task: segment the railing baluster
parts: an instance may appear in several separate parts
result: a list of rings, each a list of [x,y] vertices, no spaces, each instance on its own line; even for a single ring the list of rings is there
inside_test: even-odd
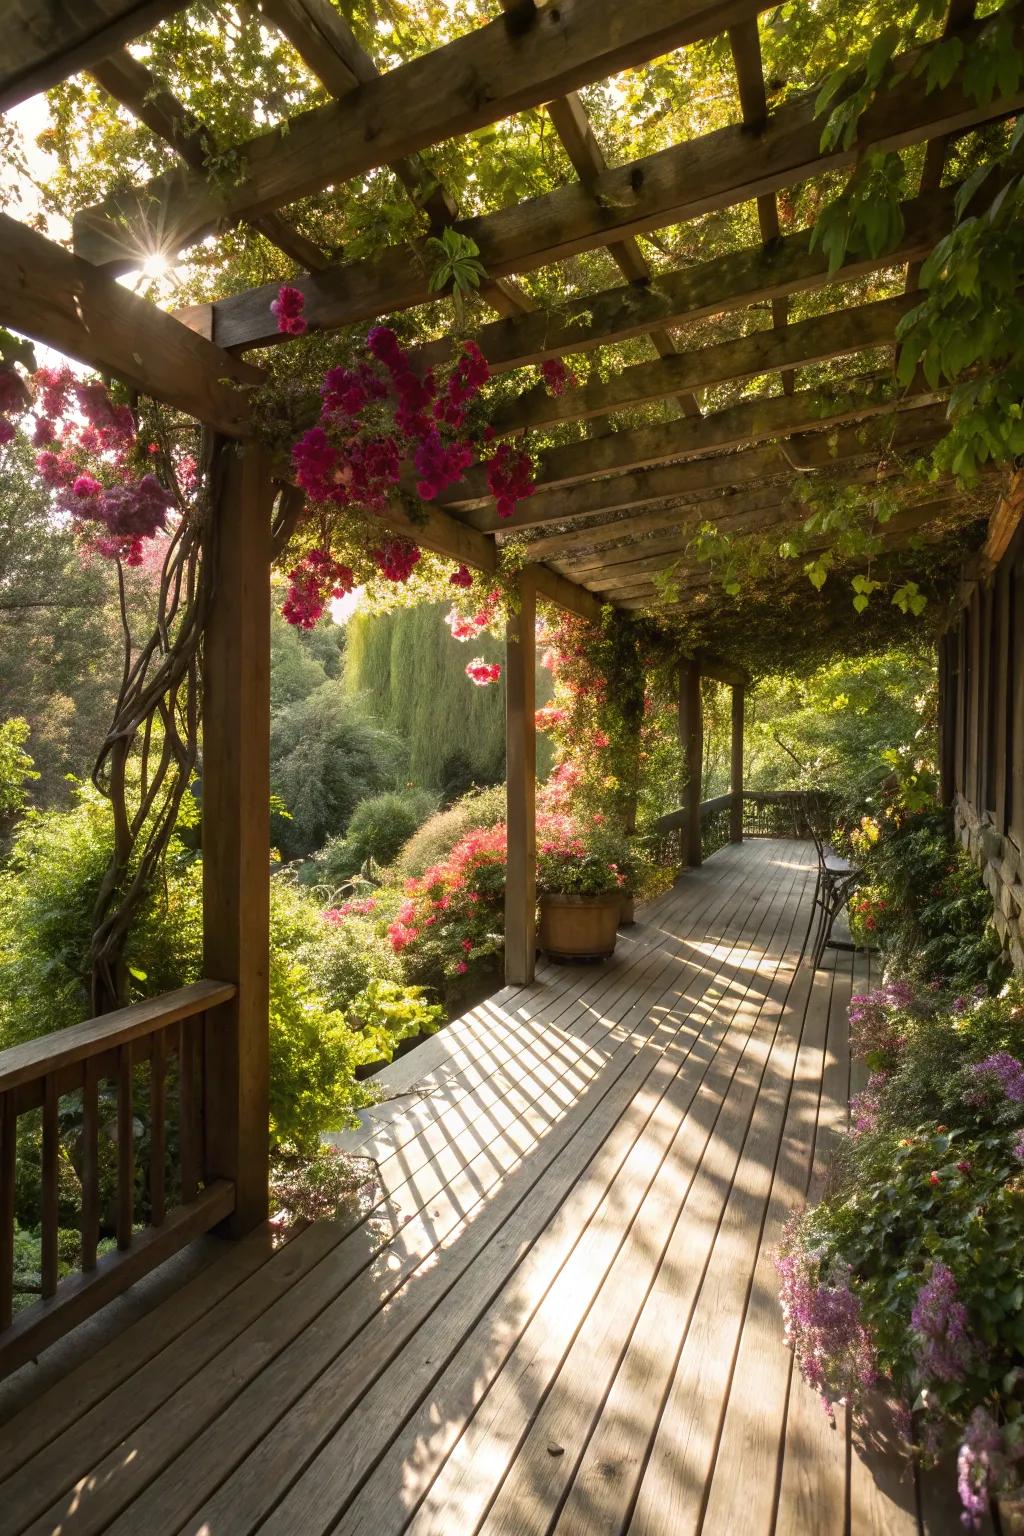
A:
[[[56,1294],[58,1271],[59,1178],[58,1098],[55,1077],[47,1076],[44,1081],[42,1140],[41,1217],[41,1277],[43,1298],[48,1299]]]
[[[149,1169],[150,1221],[153,1226],[162,1226],[165,1214],[165,1098],[166,1076],[166,1031],[161,1029],[153,1035],[150,1068],[151,1075],[150,1092],[150,1158]]]
[[[198,1236],[225,1221],[235,1208],[236,1192],[231,1179],[206,1180],[203,1070],[205,1009],[225,1004],[235,993],[233,985],[207,980],[0,1051],[0,1377],[18,1367]],[[61,1095],[81,1092],[80,1134],[73,1152],[81,1181],[81,1274],[68,1282],[60,1278]],[[32,1299],[16,1294],[15,1277],[19,1113],[32,1115],[24,1127],[40,1170],[40,1195],[25,1224],[39,1229],[38,1294]],[[103,1136],[104,1084],[110,1082],[116,1091],[116,1147]],[[148,1129],[144,1195],[136,1196],[142,1168],[135,1140],[137,1108]],[[117,1180],[109,1208],[103,1200],[101,1175],[112,1156]],[[175,1113],[181,1113],[181,1194],[176,1171],[168,1185],[168,1165],[176,1169],[179,1148],[172,1135]],[[179,1051],[179,1091],[168,1105],[169,1059]],[[99,1257],[100,1238],[113,1228],[118,1251]],[[143,1083],[135,1083],[140,1062],[149,1066],[143,1111]],[[149,1228],[141,1238],[133,1230],[139,1220]]]
[[[195,1199],[198,1192],[200,1164],[200,1141],[201,1129],[199,1117],[200,1096],[197,1069],[199,1031],[202,1025],[202,1016],[182,1020],[179,1051],[179,1122],[181,1189],[181,1200],[186,1204]]]
[[[81,1218],[81,1267],[83,1272],[92,1271],[96,1265],[99,1230],[99,1177],[98,1144],[99,1117],[98,1098],[99,1082],[95,1058],[89,1058],[84,1062],[83,1083],[83,1107],[80,1157],[82,1189]]]
[[[17,1116],[13,1093],[7,1093],[0,1101],[0,1328],[7,1328],[11,1324],[13,1312],[15,1189],[17,1136]]]
[[[125,1250],[131,1245],[134,1208],[134,1154],[133,1141],[134,1121],[132,1097],[132,1042],[126,1042],[120,1046],[118,1055],[117,1116],[117,1213],[116,1230],[118,1249]]]

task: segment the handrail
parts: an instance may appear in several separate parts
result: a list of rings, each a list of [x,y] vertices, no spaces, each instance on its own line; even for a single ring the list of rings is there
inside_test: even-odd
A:
[[[205,1154],[204,1077],[205,1015],[236,995],[233,984],[204,980],[0,1052],[0,1376],[13,1369],[82,1321],[193,1238],[221,1222],[235,1207],[234,1185],[228,1180],[207,1178]],[[15,1239],[16,1221],[19,1118],[40,1111],[41,1177],[38,1226],[40,1301],[15,1311]],[[80,1274],[60,1276],[59,1235],[73,1223],[59,1219],[67,1205],[67,1165],[72,1166],[80,1186]],[[137,1126],[141,1120],[148,1135],[149,1152],[144,1190],[137,1188]],[[99,1256],[102,1239],[116,1239],[116,1250]],[[173,1125],[168,1124],[169,1099],[178,1111]],[[74,1129],[61,1131],[61,1110]],[[115,1107],[106,1124],[103,1115],[113,1097]],[[101,1093],[103,1083],[114,1083],[115,1094]],[[27,1220],[24,1228],[35,1233],[35,1221]]]
[[[236,989],[232,984],[204,980],[31,1040],[0,1051],[0,1094],[126,1042],[152,1033],[154,1029],[200,1013],[232,998]]]

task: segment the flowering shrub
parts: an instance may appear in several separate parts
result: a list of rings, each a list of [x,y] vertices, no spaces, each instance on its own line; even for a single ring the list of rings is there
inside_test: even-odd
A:
[[[897,1403],[909,1449],[911,1413],[917,1419],[917,1453],[930,1463],[950,1444],[958,1445],[958,1482],[966,1526],[975,1528],[992,1494],[1014,1490],[1024,1479],[1024,1292],[1020,1264],[1024,1219],[1024,982],[1014,980],[994,999],[984,991],[962,997],[898,981],[852,1000],[853,1048],[874,1072],[854,1104],[851,1132],[840,1145],[823,1202],[790,1222],[778,1263],[785,1326],[803,1375],[827,1401],[851,1400],[856,1411],[869,1388],[880,1384]]]
[[[965,992],[988,979],[997,967],[1000,945],[991,924],[991,898],[971,860],[953,836],[947,813],[933,807],[909,812],[895,805],[879,819],[866,818],[853,834],[854,853],[864,865],[865,877],[850,906],[851,929],[857,942],[881,945],[892,967],[926,981],[938,976],[947,987]]]
[[[551,825],[542,837],[538,832],[537,887],[541,894],[588,896],[607,895],[622,889],[628,881],[624,870],[624,851],[621,841],[601,830],[601,814],[597,813],[598,825],[584,834],[571,823]]]
[[[500,678],[502,670],[501,665],[497,663],[488,663],[479,657],[473,659],[465,668],[466,673],[473,683],[479,686],[486,686]]]

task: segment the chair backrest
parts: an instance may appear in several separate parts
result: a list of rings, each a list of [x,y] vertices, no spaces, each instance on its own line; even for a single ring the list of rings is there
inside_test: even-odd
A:
[[[808,832],[814,844],[820,868],[825,867],[827,849],[825,839],[821,831],[818,818],[820,808],[814,796],[806,791],[801,791],[796,802],[797,808],[798,824]]]

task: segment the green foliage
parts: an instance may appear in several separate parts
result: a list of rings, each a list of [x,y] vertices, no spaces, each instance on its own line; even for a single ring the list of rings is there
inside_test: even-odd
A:
[[[895,246],[903,234],[904,226],[901,201],[905,194],[905,168],[899,154],[869,153],[847,184],[842,194],[823,209],[812,231],[811,250],[819,248],[828,256],[830,274],[836,272],[848,255],[878,257]]]
[[[39,778],[30,755],[23,749],[29,735],[28,723],[23,719],[15,717],[0,723],[0,819],[14,815],[24,807],[27,799],[27,784]]]
[[[366,1062],[390,1061],[399,1045],[404,1041],[435,1032],[445,1020],[442,1006],[427,1002],[424,988],[387,980],[374,980],[352,1002],[349,1016],[351,1025],[359,1031],[359,1038]]]
[[[866,818],[857,837],[866,877],[853,902],[852,915],[855,934],[864,930],[882,946],[891,965],[922,982],[938,980],[948,989],[966,992],[997,973],[1001,946],[991,925],[992,901],[975,866],[954,838],[947,813],[933,807],[909,812],[895,806],[875,821]]]
[[[333,835],[343,832],[357,803],[392,786],[402,775],[405,764],[405,748],[397,736],[376,722],[352,700],[340,680],[331,680],[280,710],[271,721],[271,785],[290,813],[287,818],[278,814],[272,818],[272,839],[287,858],[307,856]]]
[[[429,237],[426,242],[426,249],[432,265],[429,286],[431,293],[451,292],[455,304],[456,317],[460,324],[464,323],[466,299],[475,296],[486,274],[476,242],[452,227],[446,227],[439,237]]]
[[[506,787],[501,783],[482,790],[470,791],[445,810],[436,813],[426,820],[400,851],[395,863],[396,873],[405,878],[421,876],[427,868],[442,861],[471,830],[478,827],[490,828],[505,820],[506,811]]]
[[[554,847],[542,849],[537,858],[537,888],[539,893],[572,896],[605,896],[620,892],[626,884],[627,850],[619,837],[595,829],[587,835],[585,847]]]
[[[348,700],[361,699],[382,725],[409,744],[408,777],[447,796],[463,792],[469,785],[494,783],[504,778],[504,681],[482,689],[469,685],[464,669],[471,656],[479,653],[486,662],[503,661],[502,646],[488,635],[481,636],[472,650],[453,640],[443,618],[444,604],[427,602],[385,614],[358,613],[348,622],[343,684]]]
[[[373,1052],[358,1023],[350,1024],[343,1010],[378,979],[400,980],[387,940],[371,932],[340,937],[324,920],[317,900],[280,877],[272,881],[270,966],[271,1132],[274,1142],[310,1147],[323,1129],[344,1127],[367,1094],[355,1081],[355,1066],[372,1058]],[[9,860],[0,871],[0,1048],[76,1023],[89,1014],[88,958],[93,900],[110,854],[112,836],[109,809],[92,790],[82,790],[72,811],[29,812],[17,827]],[[163,879],[151,892],[125,950],[135,997],[156,996],[199,977],[202,963],[202,863],[175,843]]]
[[[389,865],[404,845],[436,808],[436,797],[425,791],[413,788],[400,792],[389,792],[363,800],[355,808],[344,837],[329,840],[315,858],[317,881],[330,887],[336,887],[370,861],[377,866]]]
[[[893,648],[875,654],[837,659],[800,675],[795,672],[763,678],[748,697],[746,724],[746,784],[752,790],[789,789],[806,787],[835,789],[844,803],[859,814],[865,803],[875,800],[893,767],[885,755],[891,748],[912,754],[917,762],[934,767],[936,747],[936,689],[934,652],[924,644]]]

